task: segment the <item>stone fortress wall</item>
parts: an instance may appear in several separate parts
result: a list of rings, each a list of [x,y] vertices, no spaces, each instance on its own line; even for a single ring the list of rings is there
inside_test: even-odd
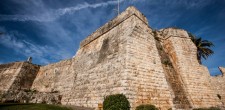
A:
[[[74,78],[74,75],[72,71],[72,59],[67,59],[69,60],[64,60],[57,63],[51,64],[44,66],[40,67],[40,69],[37,74],[37,76],[35,79],[31,88],[38,91],[43,92],[59,92],[62,94],[63,94],[67,91],[69,91],[72,86]]]
[[[21,62],[16,62],[14,63],[4,64],[0,65],[0,88],[1,92],[5,92],[8,91],[16,78],[21,68],[23,63]]]
[[[34,80],[36,77],[38,71],[40,67],[39,65],[32,64],[28,62],[13,62],[15,63],[4,64],[0,65],[0,102],[4,102],[11,101],[15,99],[20,90],[25,90],[30,89],[32,85]]]
[[[25,62],[18,62],[0,65],[0,93],[6,93],[12,91],[19,91],[23,88],[34,90],[43,93],[58,93],[61,98],[58,98],[62,104],[97,108],[98,104],[102,104],[105,96],[112,94],[122,93],[126,95],[131,105],[132,109],[141,104],[146,104],[151,103],[163,110],[171,109],[188,109],[202,107],[220,106],[225,103],[225,88],[224,86],[225,80],[223,76],[211,77],[207,68],[199,64],[196,57],[196,48],[185,30],[179,29],[169,28],[156,31],[150,28],[147,20],[143,14],[133,7],[127,9],[114,19],[107,23],[81,42],[80,47],[76,54],[73,58],[44,66],[40,66]],[[221,67],[220,69],[223,74],[225,69]],[[222,97],[220,99],[218,95]]]
[[[33,81],[36,77],[36,73],[37,73],[40,67],[41,66],[36,65],[26,62],[16,62],[14,63],[4,64],[0,65],[0,92],[6,92],[10,90],[23,89],[27,89],[31,88]]]
[[[161,64],[159,55],[156,48],[154,38],[151,34],[149,34],[152,30],[148,27],[146,18],[139,12],[133,8],[129,8],[129,9],[116,18],[105,25],[98,30],[81,43],[81,46],[74,58],[79,59],[75,64],[78,68],[75,69],[77,75],[73,87],[69,96],[63,98],[63,103],[66,104],[94,107],[99,104],[103,102],[105,96],[112,94],[123,93],[128,97],[132,107],[134,107],[142,103],[153,103],[163,108],[167,109],[173,106],[170,93]]]
[[[220,96],[220,99],[224,105],[225,103],[225,91],[224,93],[225,89],[225,75],[224,77],[225,72],[225,68],[223,67],[219,67],[219,68],[222,73],[222,75],[215,76],[211,77],[209,77],[210,79],[210,83],[212,86],[214,91],[214,95],[215,93],[219,98]]]
[[[194,44],[191,40],[186,31],[179,29],[167,28],[169,29],[165,29],[161,30],[162,40],[162,44],[164,48],[166,53],[168,53],[169,57],[172,62],[172,64],[179,76],[189,103],[192,107],[200,107],[202,106],[207,107],[219,105],[221,104],[218,98],[211,87],[208,78],[210,74],[207,68],[202,65],[199,64],[196,58],[197,49],[196,48]]]

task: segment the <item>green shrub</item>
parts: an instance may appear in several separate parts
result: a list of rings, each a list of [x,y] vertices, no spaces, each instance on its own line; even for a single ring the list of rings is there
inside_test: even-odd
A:
[[[144,105],[141,105],[137,106],[135,110],[159,110],[153,105],[148,104]]]
[[[121,94],[114,94],[116,95],[112,95],[106,96],[105,100],[104,98],[103,106],[103,110],[130,110],[130,106],[129,102],[126,97],[125,95]]]
[[[211,107],[209,108],[196,108],[192,110],[220,110],[220,108],[215,107]]]

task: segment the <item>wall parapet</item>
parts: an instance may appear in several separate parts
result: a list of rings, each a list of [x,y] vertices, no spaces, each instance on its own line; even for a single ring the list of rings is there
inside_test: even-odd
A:
[[[145,16],[134,7],[129,7],[128,9],[90,35],[80,43],[80,47],[76,54],[73,58],[68,59],[58,62],[42,66],[33,64],[28,62],[17,62],[0,65],[0,103],[2,95],[7,100],[15,100],[15,97],[24,103],[24,98],[33,103],[40,103],[44,102],[55,103],[55,102],[68,105],[88,107],[93,107],[97,109],[99,103],[103,102],[105,96],[113,94],[124,94],[128,98],[132,110],[137,106],[141,104],[151,104],[156,105],[160,110],[177,109],[187,109],[203,107],[219,106],[225,103],[225,80],[223,76],[210,77],[208,69],[199,63],[196,57],[197,49],[186,31],[182,29],[172,28],[167,28],[159,30],[153,30],[148,25],[148,21]],[[220,71],[225,74],[225,67],[219,67]]]
[[[171,27],[172,28],[167,28],[159,30],[159,32],[161,35],[160,39],[165,40],[169,39],[171,37],[177,37],[187,39],[191,39],[189,36],[187,31],[182,29],[175,28]]]
[[[80,48],[83,47],[99,37],[100,36],[111,30],[111,29],[115,27],[133,15],[137,16],[138,18],[146,24],[148,25],[148,21],[146,17],[134,7],[132,5],[130,8],[129,6],[126,10],[126,11],[123,12],[118,16],[101,27],[94,32],[85,39],[80,43]]]

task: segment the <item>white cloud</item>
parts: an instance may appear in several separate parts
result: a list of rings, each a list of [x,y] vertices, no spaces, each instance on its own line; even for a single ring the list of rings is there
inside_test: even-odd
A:
[[[16,38],[13,33],[9,33],[9,34],[4,33],[0,38],[0,40],[1,38],[0,43],[9,48],[14,48],[15,47],[19,49],[26,47],[25,46],[22,42],[18,42]],[[17,32],[16,34],[18,34]]]
[[[53,47],[45,45],[38,45],[28,41],[24,40],[17,39],[15,35],[17,34],[18,35],[25,36],[15,31],[11,32],[7,32],[11,34],[8,34],[6,33],[0,37],[0,44],[1,44],[7,47],[12,49],[18,53],[19,53],[27,57],[33,57],[34,59],[38,59],[40,63],[45,64],[47,64],[51,62],[50,58],[51,59],[57,60],[61,59],[64,59],[65,57],[63,53],[64,53],[64,50],[61,50],[56,47]]]
[[[110,5],[114,5],[118,3],[116,0],[109,1],[105,2],[96,3],[94,4],[90,4],[86,2],[77,5],[73,7],[68,7],[54,10],[52,9],[46,9],[46,7],[42,1],[43,0],[33,0],[29,2],[20,2],[14,1],[25,6],[27,6],[30,8],[26,8],[26,12],[28,10],[32,10],[32,7],[29,7],[29,4],[33,4],[35,6],[39,6],[39,8],[40,10],[32,12],[34,14],[22,15],[0,15],[0,21],[31,21],[46,22],[53,21],[62,16],[66,14],[70,14],[83,9],[89,8],[93,8],[104,7]],[[201,8],[211,3],[211,1],[200,0],[196,1],[197,0],[192,1],[176,0],[161,0],[157,1],[153,0],[120,0],[120,2],[125,2],[125,1],[132,4],[133,3],[139,2],[141,3],[145,2],[151,6],[156,5],[160,6],[158,8],[163,7],[161,6],[165,5],[169,7],[180,7],[182,6],[187,9],[194,8]]]
[[[132,0],[134,1],[138,1],[147,2],[151,5],[159,6],[157,7],[160,8],[160,6],[165,5],[169,7],[182,7],[187,9],[194,8],[201,8],[211,3],[211,2],[215,2],[214,1],[208,0]]]
[[[33,21],[46,22],[53,21],[62,16],[69,13],[73,13],[80,10],[87,8],[95,8],[111,5],[117,4],[119,2],[115,1],[106,1],[108,2],[103,2],[94,4],[90,4],[86,2],[82,4],[78,4],[78,5],[73,7],[63,8],[55,10],[48,9],[48,11],[44,11],[46,12],[41,14],[35,15],[0,15],[0,21]],[[42,2],[36,2],[38,3],[35,2],[36,4],[41,3],[42,5]],[[120,2],[122,2],[125,0],[120,0]],[[42,11],[44,8],[45,7],[42,7]]]
[[[206,32],[210,32],[210,29],[212,29],[212,26],[207,26],[205,27],[204,27],[200,29],[199,29],[194,33],[198,36],[201,36],[205,34]]]
[[[85,9],[90,9],[104,7],[111,5],[116,5],[118,1],[114,0],[109,1],[92,4],[86,3],[79,4],[75,6],[57,9],[49,9],[49,7],[40,0],[32,0],[28,2],[26,0],[22,2],[16,0],[14,1],[22,5],[23,5],[26,15],[21,14],[13,15],[0,15],[0,21],[38,21],[44,23],[38,23],[41,25],[33,25],[40,29],[38,36],[40,38],[44,41],[49,42],[44,45],[39,45],[33,42],[31,37],[30,40],[24,39],[20,40],[15,36],[23,36],[22,34],[15,31],[11,33],[4,35],[4,39],[1,39],[0,43],[9,48],[11,48],[20,53],[26,56],[32,56],[40,60],[41,63],[47,63],[52,62],[52,59],[57,60],[68,58],[70,58],[73,56],[75,49],[75,45],[80,45],[74,43],[80,42],[76,39],[82,40],[84,36],[79,35],[85,35],[95,30],[92,30],[98,27],[98,26],[102,25],[102,19],[98,16],[104,16],[104,19],[109,19],[109,15],[111,17],[113,13],[109,13],[101,10],[94,13],[90,10],[85,10],[85,14],[81,16],[77,16],[73,13]],[[148,5],[157,4],[161,3],[175,6],[176,5],[182,4],[186,6],[198,6],[194,3],[190,2],[172,2],[169,0],[171,2],[157,2],[153,0],[120,0],[120,2],[125,2],[129,4],[129,2],[134,3],[148,3]],[[62,16],[67,15],[73,15],[69,19],[71,24],[76,28],[76,33],[68,29],[68,31],[64,26],[63,22],[59,20],[55,20]],[[160,7],[152,11],[146,10],[151,12],[151,19],[154,23],[162,25],[164,20],[159,19],[159,11]],[[172,19],[175,21],[178,15],[171,13],[166,13],[169,15],[167,17]],[[29,4],[34,4],[34,6],[40,7],[40,10],[37,10]],[[92,15],[91,21],[88,15]],[[87,28],[87,22],[89,22],[89,28]],[[30,10],[32,12],[27,14]],[[67,16],[64,18],[66,19],[69,17]],[[172,23],[170,22],[168,22],[168,25]],[[14,35],[18,33],[20,35]],[[91,29],[91,27],[96,27]],[[41,11],[42,13],[38,12]]]
[[[87,8],[96,8],[105,6],[117,4],[118,2],[114,0],[115,1],[110,1],[99,3],[94,4],[90,4],[86,2],[82,4],[80,4],[74,7],[72,7],[60,9],[59,9],[55,12],[60,15],[63,15],[67,13],[72,13],[79,10]],[[126,1],[124,0],[120,0],[120,2]]]

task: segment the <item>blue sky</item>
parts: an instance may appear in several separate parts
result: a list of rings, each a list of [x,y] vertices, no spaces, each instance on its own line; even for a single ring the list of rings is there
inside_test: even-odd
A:
[[[5,33],[0,36],[0,63],[5,63],[17,61],[22,61],[27,59],[27,57],[32,56],[34,63],[44,65],[73,57],[79,47],[79,43],[94,31],[117,15],[114,10],[117,5],[117,0],[1,0],[0,9],[0,31]],[[215,54],[202,63],[209,68],[212,75],[219,74],[218,66],[225,66],[225,20],[225,0],[120,0],[120,8],[122,12],[129,6],[136,6],[147,18],[151,27],[155,29],[158,29],[175,26],[186,30],[205,39],[212,41],[215,45],[213,48]]]

